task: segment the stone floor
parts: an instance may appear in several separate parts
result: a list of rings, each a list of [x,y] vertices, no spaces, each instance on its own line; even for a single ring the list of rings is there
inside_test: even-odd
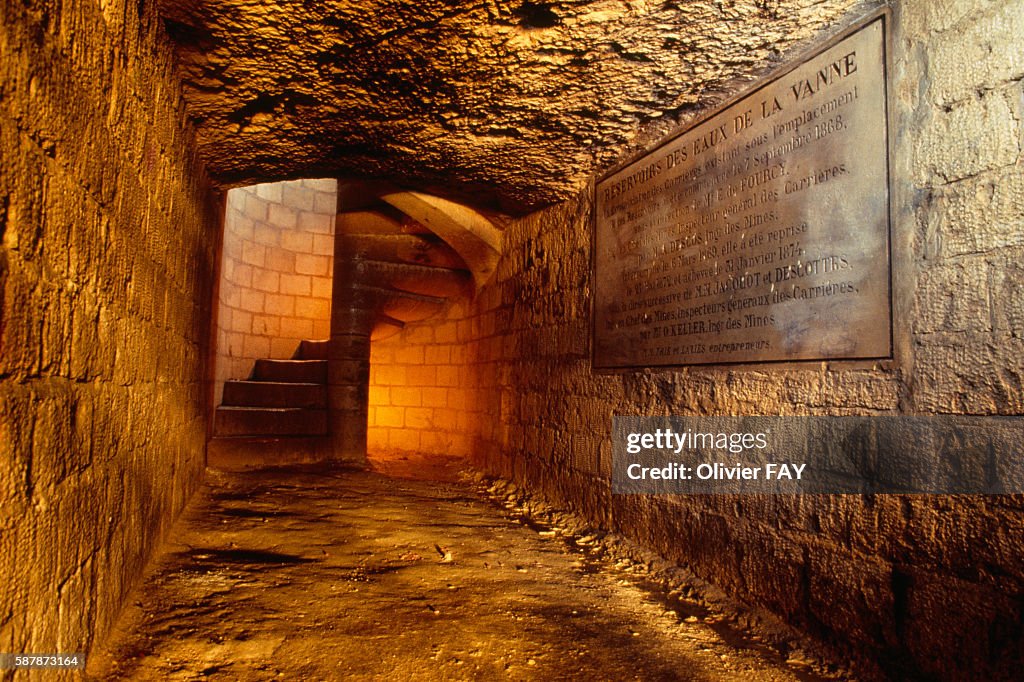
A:
[[[207,483],[173,531],[171,539],[123,615],[109,647],[91,660],[89,675],[92,679],[171,680],[359,679],[380,680],[821,680],[810,667],[797,665],[765,646],[737,645],[715,628],[713,616],[694,617],[676,610],[636,579],[581,551],[557,533],[517,520],[467,483],[400,478],[403,466],[390,464],[373,471],[327,471],[301,467],[249,473],[210,472]],[[443,466],[427,471],[434,478],[450,478]]]

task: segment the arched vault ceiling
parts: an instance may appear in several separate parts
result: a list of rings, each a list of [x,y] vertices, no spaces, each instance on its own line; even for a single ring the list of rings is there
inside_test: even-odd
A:
[[[445,194],[508,213],[522,213],[565,198],[594,170],[615,160],[643,124],[658,118],[664,128],[688,112],[721,98],[725,90],[778,61],[785,50],[866,6],[852,0],[566,1],[562,2],[399,0],[162,0],[162,15],[179,57],[190,114],[196,123],[201,151],[215,180],[224,186],[300,177],[345,176],[391,180],[410,188]]]

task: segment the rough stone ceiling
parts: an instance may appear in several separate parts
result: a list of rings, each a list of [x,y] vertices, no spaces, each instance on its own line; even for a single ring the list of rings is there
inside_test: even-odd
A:
[[[224,186],[293,178],[334,176],[383,179],[411,188],[448,195],[480,206],[518,215],[568,197],[592,171],[617,159],[645,123],[665,130],[688,112],[719,99],[727,88],[777,62],[786,49],[866,5],[853,0],[662,0],[658,1],[566,0],[561,2],[404,0],[162,0],[161,11],[178,54],[190,113],[196,123],[201,151],[215,180]]]

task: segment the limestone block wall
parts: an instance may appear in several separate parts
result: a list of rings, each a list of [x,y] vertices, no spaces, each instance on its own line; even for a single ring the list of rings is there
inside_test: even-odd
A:
[[[106,633],[153,550],[198,485],[204,469],[211,308],[221,207],[195,155],[166,41],[153,4],[111,0],[100,3],[8,2],[0,4],[0,309],[0,652],[85,652]]]
[[[471,343],[481,335],[474,327],[478,319],[468,314],[467,304],[456,304],[439,320],[413,326],[400,336],[371,344],[371,368],[370,372],[368,450],[370,454],[387,454],[399,452],[417,452],[471,458],[478,421],[486,417],[486,387],[478,385],[478,377],[472,365]]]
[[[906,248],[911,252],[916,271],[907,334],[905,351],[914,357],[910,408],[926,412],[961,412],[971,414],[1020,414],[1024,409],[1021,359],[1024,355],[1024,281],[1020,278],[1024,241],[1024,174],[1022,170],[1022,79],[1024,75],[1024,45],[1015,37],[1024,26],[1024,4],[1020,0],[989,3],[914,3],[903,10],[905,55],[900,62],[898,89],[901,140],[898,172],[906,181]]]
[[[1016,676],[1024,658],[1021,624],[1024,614],[1024,503],[1019,497],[917,496],[703,496],[684,498],[613,497],[609,492],[610,431],[612,414],[1021,414],[1024,409],[1024,301],[1019,263],[1024,259],[1024,196],[1021,179],[1024,2],[906,0],[893,4],[891,93],[893,151],[896,362],[888,364],[820,363],[743,368],[711,367],[596,375],[590,368],[590,187],[575,199],[534,214],[509,226],[499,273],[469,308],[432,323],[433,337],[416,326],[374,348],[374,443],[425,450],[444,451],[429,423],[405,418],[411,408],[445,409],[436,370],[449,366],[426,355],[433,346],[465,361],[455,372],[471,397],[454,418],[471,439],[470,455],[480,467],[541,489],[554,503],[574,508],[596,523],[628,534],[743,599],[762,605],[896,677],[926,676],[944,679],[1002,679]],[[410,384],[409,368],[422,361],[416,405],[404,404],[401,420],[392,409]]]
[[[302,339],[325,339],[329,336],[334,219],[336,210],[337,184],[334,179],[268,183],[230,190],[227,195],[218,304],[215,404],[219,404],[225,379],[247,379],[257,358],[287,359],[291,357]]]

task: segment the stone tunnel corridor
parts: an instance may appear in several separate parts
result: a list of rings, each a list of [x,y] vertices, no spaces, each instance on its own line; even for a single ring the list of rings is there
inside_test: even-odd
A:
[[[0,680],[183,679],[1014,680],[1024,667],[1024,40],[1023,0],[8,0],[0,8]]]

